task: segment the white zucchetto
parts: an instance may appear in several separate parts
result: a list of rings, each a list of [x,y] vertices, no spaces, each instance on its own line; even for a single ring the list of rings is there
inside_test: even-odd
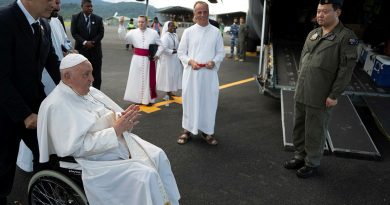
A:
[[[77,65],[89,59],[80,54],[67,54],[62,60],[60,64],[60,70],[69,68]]]

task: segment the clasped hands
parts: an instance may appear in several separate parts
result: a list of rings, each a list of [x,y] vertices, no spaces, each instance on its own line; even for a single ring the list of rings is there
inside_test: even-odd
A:
[[[25,120],[24,118],[24,122],[26,129],[36,129],[37,127],[37,121],[38,115],[35,113],[31,113]]]
[[[205,64],[203,64],[199,63],[194,60],[191,59],[189,62],[189,65],[191,65],[193,70],[198,70],[204,67],[211,70],[213,67],[214,69],[215,63],[214,61],[209,61]]]
[[[140,115],[139,113],[140,109],[138,105],[130,105],[127,109],[122,112],[115,122],[113,126],[114,129],[117,135],[118,136],[122,136],[123,132],[131,130],[133,127],[139,123],[138,119]]]
[[[86,41],[85,45],[83,46],[89,49],[95,47],[94,43],[96,42],[94,41]]]

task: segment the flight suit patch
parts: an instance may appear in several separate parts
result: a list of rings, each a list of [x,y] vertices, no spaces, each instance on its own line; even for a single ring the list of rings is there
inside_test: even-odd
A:
[[[351,39],[353,38],[349,39],[348,43],[349,41],[349,45],[355,45],[355,46],[359,44],[359,40],[357,39]]]
[[[314,41],[315,40],[317,39],[319,35],[317,34],[319,33],[317,33],[313,34],[310,38],[310,40]]]

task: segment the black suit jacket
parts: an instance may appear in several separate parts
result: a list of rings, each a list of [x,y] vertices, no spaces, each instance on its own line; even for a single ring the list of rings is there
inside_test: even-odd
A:
[[[0,113],[0,124],[3,124],[3,120],[10,120],[15,123],[23,123],[24,119],[32,113],[37,113],[41,102],[45,98],[44,87],[40,80],[44,66],[47,69],[53,80],[57,83],[60,81],[59,62],[52,45],[50,28],[47,20],[41,20],[42,38],[40,46],[39,53],[37,47],[33,45],[33,31],[27,19],[15,1],[14,3],[4,8],[0,8],[0,25],[3,29],[0,33]],[[7,129],[2,126],[0,128]]]
[[[89,55],[95,55],[93,56],[101,58],[102,56],[101,40],[103,39],[104,35],[104,28],[102,18],[94,14],[91,14],[90,19],[91,25],[90,34],[87,29],[85,25],[86,23],[83,12],[78,13],[72,16],[71,27],[71,31],[72,35],[75,40],[75,49],[79,51],[79,53],[84,55],[88,58]],[[95,47],[90,49],[86,49],[83,45],[83,41],[95,41]]]

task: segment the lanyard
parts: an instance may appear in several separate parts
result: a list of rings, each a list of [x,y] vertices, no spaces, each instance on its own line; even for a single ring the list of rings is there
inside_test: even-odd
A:
[[[175,41],[174,34],[173,34],[169,32],[168,31],[169,35],[173,41],[174,45],[174,49],[176,49]]]

